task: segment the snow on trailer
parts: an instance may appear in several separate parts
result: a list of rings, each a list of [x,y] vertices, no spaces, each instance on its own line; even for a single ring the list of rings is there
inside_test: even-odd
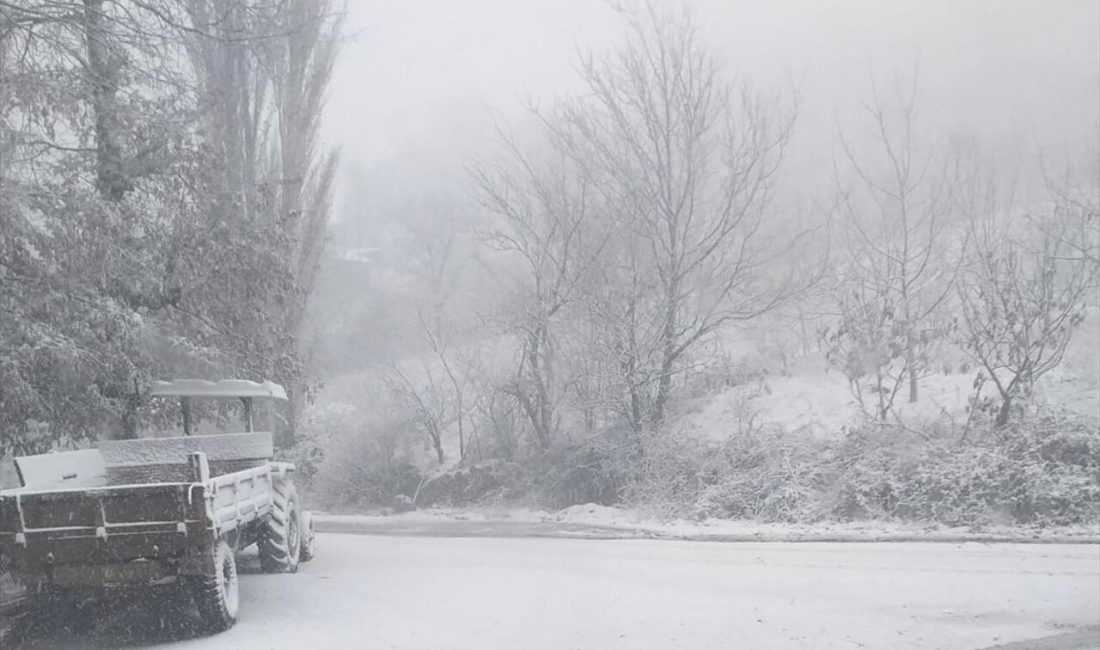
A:
[[[108,484],[186,481],[190,479],[191,471],[188,458],[192,453],[202,452],[205,456],[213,476],[240,471],[265,464],[274,454],[272,435],[268,432],[247,433],[108,441],[99,442],[98,448],[106,467],[106,477]]]
[[[211,631],[227,630],[237,619],[238,598],[235,552],[256,543],[264,571],[295,573],[299,562],[311,559],[313,552],[312,517],[301,509],[291,477],[294,465],[275,461],[271,433],[252,431],[251,402],[255,399],[287,400],[284,388],[271,382],[178,380],[156,383],[150,394],[179,397],[184,414],[185,436],[101,442],[99,448],[16,458],[21,487],[0,492],[0,554],[9,559],[15,576],[36,598],[35,608],[45,610],[63,602],[70,608],[105,589],[174,582],[190,592]],[[228,397],[241,399],[246,407],[246,433],[190,436],[188,409],[191,398]]]

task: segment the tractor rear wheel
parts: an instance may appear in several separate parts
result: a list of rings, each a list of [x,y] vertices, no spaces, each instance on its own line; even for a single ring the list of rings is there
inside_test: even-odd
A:
[[[290,480],[274,481],[272,488],[272,510],[264,526],[258,545],[261,568],[267,573],[296,573],[299,562],[302,537],[301,516],[296,491]]]
[[[214,574],[193,578],[193,596],[205,627],[211,632],[221,632],[233,626],[237,619],[239,603],[238,574],[233,549],[225,539],[218,539],[213,549]]]

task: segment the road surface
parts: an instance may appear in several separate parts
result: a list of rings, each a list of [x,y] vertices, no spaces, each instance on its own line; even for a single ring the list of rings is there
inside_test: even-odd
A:
[[[979,649],[1047,637],[1041,644],[1005,645],[1013,650],[1100,648],[1100,588],[1100,548],[1093,545],[1053,545],[877,543],[726,543],[638,540],[467,537],[409,537],[321,533],[318,557],[295,575],[259,575],[254,558],[242,557],[241,614],[236,628],[213,637],[200,637],[159,601],[132,602],[120,612],[99,617],[92,632],[73,638],[59,633],[27,643],[28,648],[129,646],[211,650],[229,648],[320,648],[533,650],[675,648],[702,650],[713,648],[892,648]]]

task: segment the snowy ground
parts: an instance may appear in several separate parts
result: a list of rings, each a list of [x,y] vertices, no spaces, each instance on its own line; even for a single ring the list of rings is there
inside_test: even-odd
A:
[[[31,648],[171,645],[206,649],[344,647],[399,649],[468,648],[500,649],[729,648],[901,648],[972,649],[1061,634],[1049,648],[1100,648],[1100,629],[1087,627],[1100,620],[1100,548],[1088,545],[1058,545],[755,543],[735,544],[642,540],[409,537],[320,534],[320,556],[295,575],[256,575],[245,557],[240,622],[231,631],[211,637],[190,639],[191,632],[161,625],[150,607],[100,619],[92,636],[79,639],[38,639]]]
[[[839,371],[826,369],[825,361],[817,356],[798,360],[791,376],[775,376],[731,388],[698,402],[695,411],[690,410],[675,423],[679,429],[720,440],[736,433],[739,427],[749,428],[749,419],[756,425],[778,425],[789,431],[800,430],[814,436],[829,437],[864,420],[863,411],[851,392],[847,381]],[[961,426],[965,423],[976,372],[932,374],[921,381],[921,399],[915,404],[907,404],[904,395],[895,402],[896,415],[906,424],[925,423],[942,420]],[[1100,378],[1093,353],[1084,360],[1070,360],[1041,379],[1036,389],[1036,399],[1048,407],[1065,410],[1075,415],[1093,418],[1100,416]],[[993,388],[987,387],[982,396],[989,396]],[[869,402],[866,407],[873,411],[875,403]]]
[[[787,376],[772,372],[762,379],[730,388],[694,401],[673,425],[682,430],[721,440],[748,426],[749,419],[755,425],[778,425],[790,431],[801,430],[810,435],[830,437],[863,420],[863,412],[842,372],[828,366],[822,353],[790,358]],[[1074,334],[1061,364],[1038,381],[1035,397],[1037,402],[1049,408],[1064,410],[1076,415],[1096,419],[1100,417],[1100,311],[1093,309]],[[966,371],[961,371],[967,357],[957,350],[944,350],[948,367],[924,376],[920,382],[920,400],[909,405],[905,390],[895,402],[896,415],[907,424],[927,423],[938,420],[963,425],[978,371],[971,360]],[[739,358],[750,358],[761,349],[754,339],[738,338],[738,332],[730,332],[723,344]],[[981,394],[986,397],[995,396],[995,389],[989,384]],[[867,395],[869,409],[874,410],[873,399]]]

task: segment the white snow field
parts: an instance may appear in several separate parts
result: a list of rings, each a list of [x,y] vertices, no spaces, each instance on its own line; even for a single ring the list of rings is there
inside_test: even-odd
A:
[[[1049,648],[1100,648],[1100,609],[1100,547],[1093,545],[1047,545],[908,543],[724,543],[636,540],[412,537],[320,534],[318,559],[302,566],[298,575],[243,575],[240,620],[228,633],[186,640],[131,636],[126,645],[164,644],[190,648],[320,648],[541,650],[671,648],[693,649],[880,648],[974,649],[1069,633],[1077,642]],[[102,640],[118,622],[97,625]],[[56,647],[41,639],[32,647]]]

